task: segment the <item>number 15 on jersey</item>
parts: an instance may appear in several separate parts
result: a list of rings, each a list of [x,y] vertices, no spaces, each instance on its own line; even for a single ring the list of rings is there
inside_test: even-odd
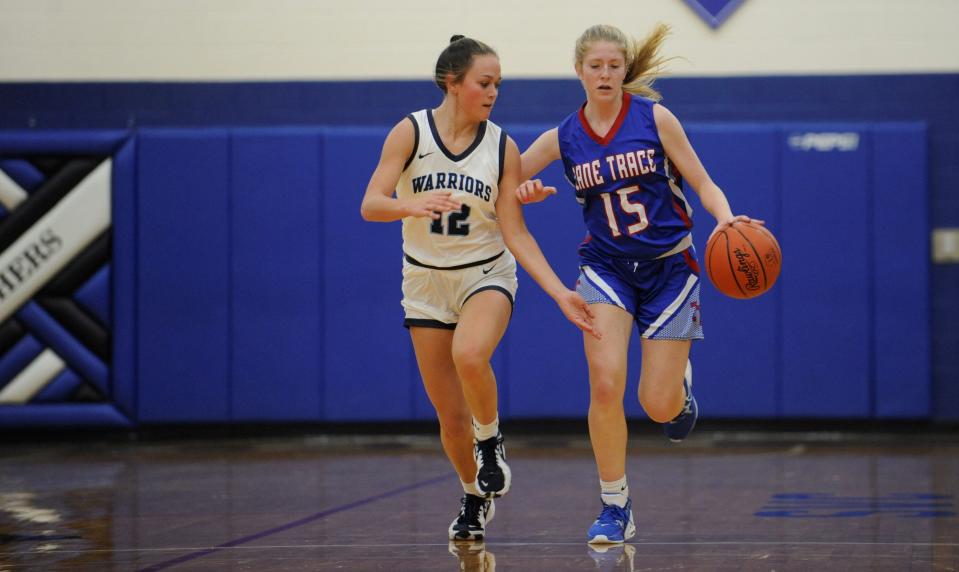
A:
[[[624,235],[615,216],[614,202],[618,202],[621,210],[626,213],[631,214],[636,218],[636,222],[626,225],[625,234],[632,235],[641,232],[649,225],[646,210],[643,204],[629,202],[629,196],[642,190],[638,186],[635,185],[618,189],[614,192],[618,197],[618,201],[613,197],[614,193],[604,193],[600,195],[603,202],[608,225],[614,238]]]

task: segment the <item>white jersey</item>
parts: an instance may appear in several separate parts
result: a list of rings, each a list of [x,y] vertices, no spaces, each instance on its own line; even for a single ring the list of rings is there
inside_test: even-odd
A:
[[[453,191],[452,198],[462,203],[462,210],[444,213],[439,220],[421,217],[407,217],[402,220],[403,246],[407,260],[421,266],[437,268],[462,268],[482,263],[500,255],[505,249],[495,210],[499,182],[502,175],[505,152],[506,135],[499,126],[490,121],[480,122],[474,142],[459,155],[454,155],[444,145],[438,134],[431,110],[425,108],[408,116],[415,128],[414,149],[397,184],[396,193],[399,199],[412,199],[421,193],[443,190]]]

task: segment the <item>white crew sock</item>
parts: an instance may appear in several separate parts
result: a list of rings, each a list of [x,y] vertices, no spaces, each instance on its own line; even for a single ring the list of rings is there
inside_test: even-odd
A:
[[[491,423],[484,425],[479,423],[475,417],[473,417],[472,422],[474,431],[474,435],[477,441],[483,441],[496,436],[499,432],[499,425],[498,414]]]
[[[618,480],[609,482],[600,480],[601,488],[601,498],[604,503],[608,505],[615,505],[621,507],[625,507],[629,497],[629,490],[625,473],[624,476]]]

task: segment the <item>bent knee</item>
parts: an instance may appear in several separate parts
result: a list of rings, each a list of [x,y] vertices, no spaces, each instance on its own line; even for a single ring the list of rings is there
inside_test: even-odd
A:
[[[658,423],[667,423],[675,419],[680,412],[681,408],[674,410],[670,408],[653,408],[644,406],[644,409],[651,420]]]
[[[665,423],[673,420],[679,414],[682,409],[682,403],[678,404],[670,400],[662,399],[655,399],[648,396],[640,395],[640,402],[648,417],[652,420],[658,423]]]

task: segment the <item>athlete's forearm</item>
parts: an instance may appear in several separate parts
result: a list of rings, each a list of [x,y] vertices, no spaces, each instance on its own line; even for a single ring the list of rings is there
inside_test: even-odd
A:
[[[522,232],[508,237],[504,236],[508,247],[522,266],[547,294],[555,300],[568,290],[556,274],[543,254],[534,237],[528,232]]]
[[[720,223],[724,222],[733,216],[730,206],[727,199],[721,189],[714,183],[710,181],[699,190],[699,194],[701,202],[704,208]]]
[[[364,220],[374,222],[391,222],[399,220],[408,216],[404,203],[398,199],[377,194],[366,196],[362,202],[361,207],[361,215]]]

